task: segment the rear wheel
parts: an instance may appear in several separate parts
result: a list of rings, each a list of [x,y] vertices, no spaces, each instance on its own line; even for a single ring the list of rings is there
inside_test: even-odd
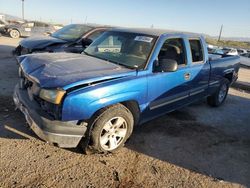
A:
[[[93,130],[92,128],[91,135],[91,144],[89,148],[93,151],[98,152],[113,152],[117,150],[122,147],[131,134],[133,129],[134,119],[133,121],[133,116],[129,110],[124,106],[120,104],[118,104],[110,107],[101,112],[100,113],[94,121]]]
[[[9,32],[11,33],[9,33],[11,38],[19,38],[20,36],[20,32],[18,30],[14,29]]]
[[[224,103],[225,100],[227,96],[229,88],[229,80],[227,79],[223,79],[217,92],[211,96],[210,95],[207,99],[207,101],[210,106],[214,106],[215,107],[219,106]]]

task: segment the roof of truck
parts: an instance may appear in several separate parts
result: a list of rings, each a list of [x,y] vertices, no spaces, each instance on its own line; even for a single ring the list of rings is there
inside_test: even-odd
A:
[[[203,36],[200,34],[188,32],[176,31],[172,30],[160,29],[144,28],[114,28],[113,31],[120,31],[125,32],[138,33],[148,35],[159,36],[165,34],[184,34],[189,36],[198,37]]]

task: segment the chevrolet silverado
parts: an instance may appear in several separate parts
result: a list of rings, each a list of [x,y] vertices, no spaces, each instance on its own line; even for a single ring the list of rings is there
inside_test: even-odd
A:
[[[122,147],[131,134],[135,125],[141,124],[159,116],[187,105],[203,98],[207,98],[208,104],[212,106],[220,106],[226,99],[229,87],[238,77],[239,64],[240,60],[238,56],[228,56],[209,55],[207,51],[207,45],[203,37],[197,34],[150,29],[131,29],[121,28],[107,31],[95,40],[82,54],[64,53],[48,53],[24,55],[19,57],[20,68],[19,72],[20,82],[16,85],[13,97],[16,107],[21,110],[32,130],[42,139],[57,146],[68,148],[81,146],[86,150],[98,152],[112,152]]]

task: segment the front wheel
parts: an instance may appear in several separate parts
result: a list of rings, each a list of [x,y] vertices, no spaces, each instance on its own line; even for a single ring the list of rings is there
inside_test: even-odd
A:
[[[9,34],[10,34],[10,37],[13,38],[19,38],[20,36],[20,32],[18,30],[14,29],[12,29]]]
[[[229,80],[227,79],[223,79],[221,82],[220,86],[217,92],[211,96],[210,95],[207,99],[208,104],[211,106],[215,107],[219,106],[224,103],[225,100],[227,96],[229,88]]]
[[[113,152],[117,150],[122,147],[131,134],[133,129],[134,121],[132,113],[123,105],[122,104],[118,104],[110,107],[101,112],[100,111],[99,117],[98,115],[94,121],[94,123],[93,128],[91,132],[91,138],[92,144],[91,142],[90,148],[92,151],[105,153],[108,152]]]

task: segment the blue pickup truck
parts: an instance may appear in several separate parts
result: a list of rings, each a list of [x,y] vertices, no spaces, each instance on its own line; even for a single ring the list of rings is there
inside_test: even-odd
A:
[[[196,34],[147,29],[120,29],[108,30],[95,40],[82,54],[64,53],[54,53],[32,54],[19,57],[20,68],[19,72],[20,82],[15,88],[13,97],[16,107],[22,111],[28,123],[34,132],[42,139],[57,146],[67,148],[81,146],[86,149],[98,152],[112,152],[122,147],[131,134],[135,125],[143,123],[159,116],[187,105],[203,98],[207,98],[208,104],[212,106],[220,106],[226,99],[229,87],[238,77],[239,64],[240,60],[238,56],[212,56],[208,54],[206,42],[202,36]]]

